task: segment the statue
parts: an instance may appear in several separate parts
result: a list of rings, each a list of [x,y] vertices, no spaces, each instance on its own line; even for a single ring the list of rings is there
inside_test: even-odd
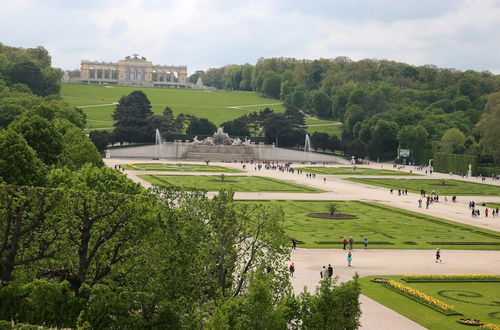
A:
[[[198,138],[196,135],[193,139],[192,144],[201,145],[217,145],[238,146],[249,146],[252,142],[248,139],[246,137],[244,142],[239,138],[237,137],[233,139],[228,134],[223,131],[223,127],[219,127],[212,137],[208,137],[203,140],[198,140]]]

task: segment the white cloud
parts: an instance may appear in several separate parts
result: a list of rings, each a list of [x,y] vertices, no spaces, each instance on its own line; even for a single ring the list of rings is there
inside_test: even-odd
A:
[[[53,56],[54,65],[69,69],[78,67],[81,59],[114,61],[136,52],[159,64],[187,64],[190,71],[229,64],[255,63],[258,58],[276,56],[306,58],[331,58],[339,56],[348,56],[355,60],[366,58],[383,58],[411,63],[416,65],[429,64],[460,69],[488,70],[500,74],[500,60],[497,55],[500,51],[500,6],[497,0],[443,1],[422,0],[416,5],[414,1],[373,0],[369,1],[308,1],[306,6],[304,1],[267,0],[234,1],[224,0],[207,1],[197,0],[172,1],[121,0],[92,1],[75,5],[73,1],[53,0],[47,1],[19,0],[0,3],[2,41],[8,45],[29,47],[39,45],[45,45]]]

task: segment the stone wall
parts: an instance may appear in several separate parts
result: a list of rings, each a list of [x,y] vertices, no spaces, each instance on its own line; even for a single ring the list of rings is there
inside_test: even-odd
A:
[[[223,160],[231,161],[268,160],[299,162],[330,162],[342,164],[349,164],[348,161],[340,157],[312,152],[306,153],[302,151],[278,148],[273,145],[257,144],[253,144],[249,146],[212,146],[194,145],[189,142],[162,142],[161,148],[160,159],[190,159],[218,161]],[[157,148],[154,144],[146,146],[138,146],[110,149],[111,158],[147,158],[151,159],[157,156]]]

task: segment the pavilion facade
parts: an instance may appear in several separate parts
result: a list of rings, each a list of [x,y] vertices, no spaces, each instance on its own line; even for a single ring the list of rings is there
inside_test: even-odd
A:
[[[123,85],[153,86],[170,85],[186,85],[187,81],[187,66],[154,65],[151,61],[147,61],[145,57],[140,57],[136,54],[115,62],[105,62],[81,60],[81,76],[80,80],[90,83],[111,83]]]

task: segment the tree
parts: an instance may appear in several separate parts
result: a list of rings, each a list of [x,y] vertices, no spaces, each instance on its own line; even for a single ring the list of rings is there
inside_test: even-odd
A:
[[[430,145],[428,139],[428,133],[426,129],[420,125],[413,126],[409,125],[407,126],[403,126],[399,132],[398,135],[399,146],[402,148],[408,148],[412,150],[413,157],[415,164],[422,164],[426,163],[431,156],[430,149]]]
[[[215,278],[223,296],[238,296],[245,290],[247,283],[247,275],[257,267],[270,266],[276,269],[284,266],[283,262],[286,258],[288,240],[282,227],[283,219],[283,212],[277,209],[266,208],[261,205],[238,204],[234,202],[232,192],[222,190],[215,198],[206,201],[206,214],[205,219],[210,219],[207,225],[207,230],[212,233],[207,246],[209,254],[213,261],[207,266],[208,270]]]
[[[398,142],[397,138],[399,130],[398,126],[395,122],[383,120],[379,120],[371,129],[371,134],[372,138],[370,143],[368,149],[371,159],[375,159],[386,160],[392,159],[396,157]]]
[[[244,116],[239,117],[230,121],[225,122],[221,124],[221,127],[223,127],[225,132],[229,134],[231,136],[249,136],[250,134],[250,128],[248,124],[249,120],[248,116],[244,114]]]
[[[103,153],[106,148],[110,142],[112,137],[110,132],[103,130],[95,130],[90,132],[89,137],[90,139],[94,144],[98,151],[98,152]]]
[[[487,150],[492,154],[496,163],[500,163],[500,115],[500,91],[492,94],[488,97],[488,101],[481,119],[476,126],[476,131],[480,134],[481,138],[480,142],[484,147]]]
[[[441,151],[447,153],[455,153],[460,154],[464,152],[465,148],[464,144],[466,139],[465,135],[457,128],[450,128],[444,133],[441,139],[440,144]]]
[[[0,128],[5,128],[19,115],[24,111],[26,110],[24,107],[19,104],[14,103],[10,102],[1,102],[0,100]]]
[[[66,220],[67,218],[65,247],[59,251],[57,260],[46,265],[42,275],[51,278],[65,279],[70,282],[74,291],[78,293],[80,288],[84,284],[91,286],[100,283],[114,274],[115,268],[124,263],[138,253],[133,247],[139,247],[138,241],[142,239],[145,232],[150,226],[145,220],[147,202],[139,193],[143,190],[135,183],[126,178],[123,174],[110,168],[98,168],[87,165],[74,173],[66,169],[58,169],[53,171],[49,177],[49,185],[67,190],[68,198],[65,203],[67,209]]]
[[[78,169],[87,163],[89,163],[95,166],[99,167],[103,165],[102,159],[96,147],[81,129],[74,127],[72,124],[65,120],[56,120],[55,125],[56,129],[62,134],[63,148],[58,161],[58,166],[65,166],[73,170]]]
[[[315,149],[321,149],[325,151],[330,148],[330,137],[327,133],[321,132],[314,132],[312,136],[311,137],[312,143]]]
[[[328,96],[326,94],[319,91],[315,91],[317,92],[314,92],[312,97],[313,109],[314,113],[315,113],[320,117],[331,117],[332,113],[332,102]]]
[[[0,130],[0,150],[3,150],[0,154],[0,177],[7,183],[17,185],[32,185],[39,186],[44,184],[47,170],[43,162],[37,158],[36,153],[27,143],[25,139],[18,133],[9,129],[7,130]]]
[[[272,71],[267,71],[264,75],[262,86],[260,90],[262,93],[270,97],[278,99],[280,97],[281,79],[279,75]]]
[[[357,329],[360,325],[359,320],[361,313],[359,302],[360,287],[357,275],[355,275],[354,280],[335,286],[335,280],[329,277],[324,278],[316,289],[314,297],[305,291],[299,296],[300,306],[300,315],[302,319],[302,329],[327,329],[340,330]]]
[[[63,195],[61,191],[42,188],[24,187],[1,185],[0,190],[0,235],[0,281],[7,282],[12,279],[12,273],[15,267],[30,265],[43,259],[53,257],[60,247],[60,241],[64,228],[59,224],[64,217],[62,210],[64,210]]]
[[[192,116],[189,121],[189,124],[187,128],[187,133],[193,135],[212,135],[217,129],[217,127],[212,122],[205,118],[201,118],[194,116]]]
[[[152,135],[152,133],[146,131],[149,126],[147,124],[147,118],[153,114],[151,110],[151,105],[145,93],[141,91],[134,91],[126,96],[122,96],[113,114],[113,118],[116,122],[114,122],[116,137],[119,141],[138,142],[143,142],[148,140]]]
[[[337,204],[333,203],[329,203],[328,206],[328,210],[330,214],[331,215],[333,216],[334,215],[338,212],[338,208]]]
[[[24,115],[19,117],[9,125],[9,129],[17,132],[23,136],[28,144],[36,153],[39,159],[41,159],[46,165],[51,165],[56,163],[63,148],[62,137],[60,133],[55,128],[53,124],[46,119],[36,115]]]

